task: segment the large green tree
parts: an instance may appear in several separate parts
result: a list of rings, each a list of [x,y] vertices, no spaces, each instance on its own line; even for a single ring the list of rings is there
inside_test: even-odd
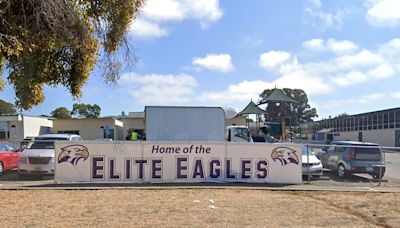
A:
[[[51,116],[58,119],[70,119],[72,118],[71,113],[67,108],[63,107],[58,107],[60,108],[57,108],[51,112]]]
[[[80,103],[77,103],[73,104],[73,109],[71,113],[73,115],[77,117],[78,118],[96,118],[100,116],[101,109],[99,105],[95,104],[93,105]]]
[[[285,117],[290,117],[290,124],[293,126],[297,126],[301,123],[312,122],[314,117],[318,117],[317,113],[316,108],[311,108],[308,103],[308,99],[307,95],[303,90],[299,89],[294,89],[284,88],[283,90],[286,95],[298,101],[297,105],[296,103],[291,104],[285,103]],[[280,122],[281,118],[280,116],[281,110],[278,103],[274,102],[268,102],[266,110],[267,112],[266,116],[266,120],[270,122]],[[273,91],[273,89],[266,89],[260,94],[261,100],[267,98]]]
[[[128,30],[131,23],[136,17],[145,0],[0,0],[0,70],[1,74],[0,81],[0,90],[4,87],[3,76],[14,87],[17,98],[16,105],[24,109],[28,109],[44,101],[43,86],[65,86],[75,99],[82,95],[82,86],[88,81],[88,77],[98,61],[107,82],[115,82],[119,77],[119,71],[122,62],[127,62],[119,56],[132,57],[129,46],[124,37]],[[120,55],[118,50],[125,46],[126,55]]]
[[[0,99],[0,115],[6,115],[15,114],[17,112],[13,104],[10,103]]]

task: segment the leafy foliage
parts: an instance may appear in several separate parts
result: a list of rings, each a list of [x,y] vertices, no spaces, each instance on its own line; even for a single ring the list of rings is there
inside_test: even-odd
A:
[[[71,113],[73,115],[77,117],[78,118],[96,118],[100,116],[101,109],[99,105],[95,104],[93,105],[80,103],[77,103],[73,104],[73,109]]]
[[[286,117],[290,116],[291,120],[291,126],[297,126],[301,123],[312,122],[314,117],[318,117],[317,112],[315,108],[311,108],[308,103],[308,99],[307,95],[303,90],[299,89],[294,89],[284,88],[283,90],[286,95],[294,99],[299,102],[298,104],[292,103],[294,104],[289,104],[285,103],[285,111]],[[266,109],[267,113],[265,116],[268,122],[280,122],[281,118],[280,116],[281,110],[278,104],[273,102],[269,102]],[[264,99],[268,97],[273,91],[273,89],[265,89],[260,95],[261,98]]]
[[[58,119],[70,119],[72,118],[71,113],[67,108],[63,107],[58,107],[60,108],[57,108],[51,112],[51,116]]]
[[[10,0],[0,0],[0,72],[3,77],[3,69],[6,69],[8,83],[13,84],[16,94],[18,107],[28,109],[44,101],[43,86],[56,86],[61,85],[66,87],[74,98],[82,96],[82,87],[88,80],[89,75],[99,60],[103,69],[103,75],[108,83],[118,81],[121,61],[127,62],[118,57],[117,52],[120,47],[124,45],[128,58],[130,54],[129,47],[124,37],[129,28],[130,23],[136,18],[138,11],[143,4],[144,0]],[[0,77],[0,89],[4,88],[4,81]]]
[[[349,116],[350,115],[346,113],[342,113],[338,115],[334,118],[340,118]]]
[[[13,104],[10,103],[0,99],[0,115],[8,115],[15,114],[16,112],[16,110]]]

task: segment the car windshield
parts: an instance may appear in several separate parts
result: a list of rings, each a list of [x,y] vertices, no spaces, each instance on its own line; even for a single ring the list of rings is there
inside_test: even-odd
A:
[[[29,149],[54,149],[54,141],[32,141],[34,142],[30,142],[27,147]]]
[[[250,137],[249,132],[247,128],[235,128],[234,131],[234,136],[237,137],[242,138],[246,140],[249,140]]]
[[[54,137],[37,137],[36,136],[35,141],[64,141],[68,140],[68,138]]]
[[[33,142],[32,140],[27,146],[28,149],[54,149],[54,141],[64,141],[68,140],[68,138],[54,137],[36,137]]]

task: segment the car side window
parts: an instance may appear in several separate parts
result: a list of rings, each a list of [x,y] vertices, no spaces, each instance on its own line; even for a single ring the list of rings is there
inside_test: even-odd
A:
[[[333,153],[336,147],[335,146],[331,146],[327,149],[327,153]]]
[[[346,149],[343,147],[336,147],[335,150],[336,153],[340,153],[344,151]]]

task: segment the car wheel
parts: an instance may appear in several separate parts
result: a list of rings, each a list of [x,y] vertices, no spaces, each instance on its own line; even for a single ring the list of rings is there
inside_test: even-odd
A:
[[[3,169],[3,164],[4,163],[0,162],[0,176],[2,174],[4,170]]]
[[[340,178],[344,178],[346,176],[346,172],[345,168],[343,164],[339,164],[337,168],[337,173]]]

